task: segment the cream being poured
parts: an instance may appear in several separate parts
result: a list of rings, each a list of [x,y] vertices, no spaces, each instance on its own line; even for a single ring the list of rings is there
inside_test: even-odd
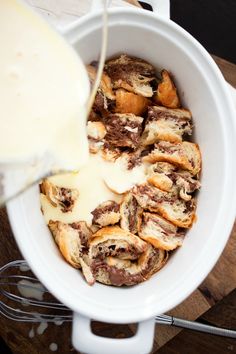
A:
[[[0,122],[1,126],[0,139],[0,163],[6,162],[11,163],[26,161],[33,157],[51,156],[57,168],[72,170],[80,168],[88,158],[88,147],[86,133],[86,115],[85,108],[89,93],[89,83],[84,65],[73,48],[40,17],[18,0],[0,0],[0,42],[4,44],[0,58],[0,89],[1,93],[0,108]]]

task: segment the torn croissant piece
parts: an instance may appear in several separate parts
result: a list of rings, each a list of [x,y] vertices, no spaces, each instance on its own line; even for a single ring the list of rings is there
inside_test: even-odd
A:
[[[73,208],[76,200],[77,200],[79,195],[79,191],[76,189],[74,189],[59,187],[50,182],[48,179],[44,179],[40,185],[40,189],[41,193],[45,195],[50,203],[55,207],[60,207],[61,211],[66,213],[72,211]]]
[[[114,88],[122,88],[135,93],[141,95],[145,97],[153,97],[153,90],[150,84],[150,82],[154,80],[155,70],[152,65],[141,59],[125,55],[121,55],[120,57],[108,61],[105,66],[105,70],[111,79]]]
[[[117,90],[116,91],[116,105],[115,112],[118,113],[132,113],[138,116],[139,116],[145,113],[147,109],[150,102],[147,98],[140,95],[138,95],[132,92],[129,92],[123,89],[119,89]]]
[[[103,159],[110,162],[115,162],[122,154],[121,148],[115,147],[105,142],[101,149],[100,153]]]
[[[162,162],[158,162],[148,167],[148,176],[147,181],[151,184],[160,189],[164,191],[170,192],[175,190],[181,199],[188,201],[192,198],[192,193],[199,189],[201,185],[199,181],[193,177],[191,173],[187,171],[180,170],[175,166],[168,163]]]
[[[93,217],[92,223],[98,225],[102,227],[109,225],[113,225],[119,222],[120,218],[120,208],[119,204],[114,201],[108,201],[101,203],[99,206],[90,213],[94,216]]]
[[[166,253],[161,250],[155,250],[152,246],[131,233],[123,230],[117,226],[107,227],[101,229],[94,235],[89,244],[89,255],[92,272],[96,280],[102,283],[109,285],[121,286],[124,285],[135,285],[147,279],[155,272],[161,268],[165,264],[167,257]]]
[[[178,196],[175,191],[167,192],[160,190],[160,189],[145,183],[144,184],[136,185],[132,190],[133,194],[142,208],[153,212],[157,212],[159,215],[173,223],[175,225],[184,228],[190,228],[192,225],[195,219],[196,202],[193,197],[189,202],[178,198]]]
[[[160,161],[164,162],[168,162],[190,172],[194,175],[198,174],[201,169],[201,156],[199,148],[197,144],[185,141],[181,143],[176,144],[164,141],[155,144],[154,150],[148,155],[143,158],[146,162],[154,163]]]
[[[196,213],[195,215],[196,207],[196,201],[193,197],[190,201],[185,201],[180,199],[176,199],[173,203],[163,202],[159,205],[158,209],[158,213],[164,218],[168,220],[174,224],[175,225],[182,228],[190,228],[193,224],[196,219]]]
[[[140,206],[144,209],[147,209],[151,211],[155,211],[158,212],[160,204],[164,201],[165,201],[169,203],[173,203],[176,199],[178,197],[174,194],[166,192],[147,183],[142,183],[144,184],[135,185],[132,190],[131,192],[138,202]]]
[[[99,112],[104,114],[109,108],[111,106],[114,104],[115,96],[112,89],[112,86],[110,77],[105,73],[103,73],[102,76],[98,91],[96,95],[95,100],[93,107],[94,112]],[[87,69],[87,70],[91,84],[93,84],[96,78],[97,73],[97,69],[93,66],[88,64]]]
[[[116,147],[127,147],[136,148],[139,144],[142,130],[142,126],[143,118],[130,113],[124,114],[120,114],[110,114],[105,120],[105,124],[107,132],[105,139],[106,142]]]
[[[139,236],[144,240],[150,243],[155,247],[161,249],[169,251],[174,249],[182,245],[184,237],[183,235],[177,232],[177,227],[172,224],[158,215],[153,213],[143,212],[143,219],[140,232],[139,231]]]
[[[134,196],[130,193],[127,193],[124,197],[122,202],[120,206],[120,210],[121,218],[120,224],[122,229],[130,232],[134,234],[138,232],[140,229],[141,224],[142,220],[142,214],[143,210],[139,205],[137,201]]]
[[[191,193],[193,193],[201,187],[201,183],[190,174],[189,172],[185,171],[181,171],[174,173],[170,176],[174,182],[177,189],[178,189],[180,198],[181,198],[186,201],[189,201],[192,197]]]
[[[136,167],[141,165],[143,156],[146,156],[151,151],[145,147],[141,146],[136,149],[131,151],[130,150],[124,151],[121,153],[120,158],[121,159],[126,162],[125,163],[126,167],[129,171]]]
[[[162,190],[162,191],[170,192],[173,186],[173,182],[169,176],[175,169],[176,171],[176,166],[170,164],[166,162],[158,162],[154,164],[153,164],[148,167],[147,172],[148,178],[147,176],[147,181],[154,186]]]
[[[152,175],[148,177],[147,181],[154,186],[162,190],[162,191],[170,192],[173,186],[173,183],[171,179],[167,176],[164,174],[160,173],[156,173],[154,174],[150,174]]]
[[[158,85],[157,92],[154,97],[154,99],[157,103],[169,108],[176,108],[180,107],[180,101],[177,92],[177,90],[172,80],[168,71],[166,70],[162,70],[161,74],[162,78],[161,82]]]
[[[191,112],[185,109],[169,109],[164,107],[158,106],[153,106],[148,108],[148,117],[142,137],[142,145],[150,145],[155,143],[161,140],[168,141],[173,143],[177,143],[182,141],[182,136],[185,134],[192,135]]]
[[[163,173],[167,175],[177,170],[178,168],[178,167],[170,163],[166,162],[158,162],[154,164],[152,164],[149,168],[149,172],[154,173]]]
[[[82,268],[82,271],[87,282],[91,285],[95,282],[94,278],[91,271],[89,267],[86,263],[83,258],[83,252],[87,249],[88,245],[88,241],[92,234],[90,230],[87,226],[85,222],[80,222],[69,224],[64,223],[59,221],[54,221],[50,220],[48,225],[51,232],[59,248],[61,253],[68,263],[70,263],[73,267],[78,268]]]
[[[88,121],[87,126],[87,133],[89,144],[89,149],[91,153],[96,153],[102,148],[104,144],[104,140],[103,140],[106,134],[106,129],[103,123],[98,121]]]

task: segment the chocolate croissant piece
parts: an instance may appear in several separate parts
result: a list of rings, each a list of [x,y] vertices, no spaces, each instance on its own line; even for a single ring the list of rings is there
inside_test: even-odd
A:
[[[173,250],[178,247],[182,245],[184,236],[177,232],[177,227],[163,218],[156,214],[145,212],[143,214],[143,219],[140,231],[139,232],[139,236],[146,241],[152,244],[154,247],[165,250]]]
[[[98,225],[102,227],[109,225],[113,225],[119,222],[120,218],[120,208],[119,204],[114,201],[107,201],[102,203],[90,213],[94,216],[93,217],[92,223]]]
[[[136,148],[139,144],[142,130],[142,126],[143,118],[130,113],[124,114],[120,114],[110,114],[105,120],[105,125],[107,132],[105,137],[105,141],[109,144],[116,147],[127,147]]]
[[[121,222],[120,222],[122,229],[123,229],[130,232],[134,234],[138,232],[140,229],[142,218],[142,214],[143,210],[138,203],[136,199],[132,194],[133,193],[127,193],[124,197],[120,206]]]
[[[146,183],[137,185],[131,191],[141,207],[150,211],[157,212],[159,215],[173,223],[175,225],[183,228],[187,228],[191,227],[195,219],[196,202],[194,198],[188,201],[179,198],[175,191],[171,192],[165,192],[160,189]]]
[[[141,95],[145,97],[153,97],[153,90],[150,84],[150,82],[154,79],[155,71],[154,67],[149,63],[141,59],[133,57],[126,55],[121,55],[120,57],[108,61],[105,66],[105,70],[111,79],[114,88],[122,88],[135,93]]]
[[[192,174],[188,171],[180,170],[175,166],[168,163],[162,162],[158,162],[148,167],[148,177],[147,179],[149,183],[162,190],[167,192],[174,191],[178,194],[180,198],[186,201],[190,200],[192,197],[192,193],[193,193],[200,188],[201,184],[198,179],[194,178]]]
[[[114,104],[115,98],[112,88],[111,80],[109,76],[105,73],[103,73],[102,76],[98,91],[96,95],[94,104],[93,105],[93,110],[102,114],[102,115],[106,115],[110,107]],[[87,65],[87,70],[91,84],[93,84],[96,78],[97,72],[97,68],[91,65]]]
[[[118,113],[132,113],[138,116],[139,116],[145,113],[150,103],[150,100],[143,96],[135,94],[136,93],[125,91],[127,90],[122,89],[118,89],[117,91],[116,89],[116,105],[115,112]]]
[[[185,109],[171,109],[159,106],[153,106],[148,108],[148,116],[144,131],[142,137],[142,145],[150,145],[155,143],[161,140],[168,141],[173,143],[177,143],[182,141],[182,136],[185,134],[191,135],[192,133],[191,112]]]
[[[180,105],[180,101],[177,92],[177,90],[172,79],[171,78],[170,73],[166,70],[162,70],[161,74],[162,78],[160,83],[158,84],[157,91],[154,97],[154,99],[157,103],[169,108],[178,108]]]
[[[45,195],[52,206],[56,207],[60,207],[61,211],[65,213],[68,212],[72,211],[72,210],[77,199],[79,195],[79,191],[76,189],[74,189],[59,187],[50,182],[48,179],[44,179],[40,185],[40,192]]]
[[[154,163],[160,161],[164,162],[168,162],[190,172],[194,175],[199,174],[201,167],[201,156],[199,148],[197,144],[185,141],[181,143],[171,143],[166,141],[162,141],[154,145],[155,146],[154,150],[149,154],[143,158],[146,162]]]
[[[121,286],[124,285],[135,285],[147,279],[164,265],[168,256],[165,251],[156,249],[138,237],[127,231],[123,230],[117,226],[103,228],[98,231],[89,242],[89,257],[92,271],[95,279],[100,282],[109,285]]]
[[[50,220],[48,225],[51,232],[59,248],[61,253],[68,263],[69,263],[75,268],[82,268],[83,275],[88,283],[92,285],[95,281],[89,266],[85,261],[86,253],[88,246],[88,242],[92,234],[90,230],[87,226],[86,222],[81,221],[76,223],[68,224],[58,221],[54,221]]]

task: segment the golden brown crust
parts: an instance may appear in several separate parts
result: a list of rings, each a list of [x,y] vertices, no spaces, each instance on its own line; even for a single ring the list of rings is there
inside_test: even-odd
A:
[[[75,268],[82,268],[82,272],[85,278],[89,285],[94,284],[95,280],[93,276],[90,268],[86,261],[87,258],[84,252],[88,245],[88,241],[92,234],[86,223],[82,221],[76,223],[68,224],[58,221],[54,221],[50,220],[48,225],[51,232],[56,242],[61,253],[67,262],[71,264]]]
[[[98,121],[88,121],[87,126],[87,132],[88,138],[93,138],[91,139],[99,140],[99,141],[103,139],[104,138],[106,134],[106,130],[105,126],[102,122]]]
[[[81,241],[77,230],[73,228],[68,224],[58,221],[54,221],[50,220],[48,225],[51,232],[59,248],[61,253],[68,263],[70,263],[73,267],[77,268],[81,268],[80,262],[80,258],[82,247]]]
[[[195,212],[196,210],[196,204],[194,199],[189,200],[191,201],[185,203],[180,201],[181,200],[177,200],[174,206],[177,212],[173,213],[170,213],[170,212],[167,205],[166,204],[160,205],[158,209],[158,213],[164,218],[168,220],[174,224],[175,225],[182,228],[191,228],[195,220],[196,216]],[[186,206],[190,205],[191,211],[185,211],[187,212],[180,210],[185,208]],[[177,202],[181,203],[180,207]]]
[[[147,181],[151,184],[160,189],[167,192],[171,191],[173,184],[172,180],[167,176],[163,174],[159,173],[156,173],[148,177]]]
[[[188,171],[180,170],[175,166],[165,162],[158,162],[152,165],[147,169],[148,176],[147,180],[149,183],[162,190],[168,192],[176,193],[179,197],[185,201],[191,200],[193,193],[200,188],[201,185],[198,179],[194,178],[192,174]]]
[[[155,145],[155,149],[148,155],[143,158],[146,162],[154,163],[159,161],[164,162],[168,162],[177,166],[185,170],[190,171],[194,175],[198,174],[201,169],[201,154],[199,148],[197,144],[185,141],[181,143],[175,144],[163,141]]]
[[[136,93],[129,92],[123,89],[120,89],[116,90],[116,105],[115,112],[118,113],[131,113],[135,115],[139,116],[145,113],[150,102],[147,98],[140,95],[134,94]]]
[[[180,107],[180,101],[177,92],[177,90],[172,80],[168,71],[163,69],[161,73],[162,77],[162,81],[158,84],[156,96],[155,94],[154,98],[155,102],[169,108],[176,108]]]
[[[145,212],[143,215],[143,220],[141,229],[139,233],[139,236],[146,241],[152,244],[156,248],[169,251],[174,249],[182,245],[183,241],[183,235],[177,234],[177,227],[163,218],[156,214]]]
[[[94,276],[99,282],[109,285],[121,286],[124,285],[133,285],[144,281],[163,266],[166,260],[166,253],[161,250],[157,250],[137,236],[125,231],[118,227],[106,227],[97,232],[94,239],[91,239],[89,253],[90,261]]]
[[[190,228],[194,220],[195,215],[196,203],[194,198],[187,202],[178,198],[176,191],[170,192],[165,192],[157,188],[146,183],[142,183],[144,184],[136,185],[132,190],[133,194],[142,208],[149,211],[157,213],[164,218],[168,220],[177,226],[185,228]]]
[[[105,241],[112,238],[113,239],[119,240],[126,239],[128,243],[132,243],[141,251],[145,250],[147,246],[145,242],[143,241],[137,236],[129,232],[124,230],[118,226],[106,226],[108,227],[104,227],[96,232],[97,233],[93,234],[89,242],[90,247],[94,245],[103,241]]]

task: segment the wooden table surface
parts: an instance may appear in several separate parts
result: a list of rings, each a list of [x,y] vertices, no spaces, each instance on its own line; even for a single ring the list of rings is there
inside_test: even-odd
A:
[[[235,289],[236,285],[236,224],[233,229],[229,240],[225,249],[215,267],[198,289],[194,291],[190,297],[170,312],[171,315],[177,316],[186,319],[194,320],[205,313],[211,308],[217,307],[217,303],[224,298]],[[56,343],[58,347],[57,353],[65,354],[70,353],[76,353],[72,347],[71,342],[71,324],[67,323],[60,326],[53,324],[49,324],[48,327],[42,335],[37,334],[38,324],[17,323],[2,317],[0,319],[0,335],[14,354],[35,354],[42,353],[47,354],[52,353],[49,347],[51,343]],[[0,212],[0,241],[1,255],[0,266],[10,261],[22,258],[16,244],[7,217],[6,212],[3,208]],[[132,335],[135,326],[119,325],[113,325],[101,323],[95,323],[94,327],[95,333],[105,336],[121,338]],[[158,326],[156,331],[153,349],[153,353],[160,352],[165,354],[166,343],[171,341],[182,330],[177,328],[162,326]],[[220,58],[214,57],[225,77],[227,81],[236,87],[236,65],[230,63]],[[33,327],[36,334],[33,338],[29,338],[29,333]],[[169,353],[179,353],[176,347],[176,351],[171,349]],[[222,325],[220,318],[217,324]]]

